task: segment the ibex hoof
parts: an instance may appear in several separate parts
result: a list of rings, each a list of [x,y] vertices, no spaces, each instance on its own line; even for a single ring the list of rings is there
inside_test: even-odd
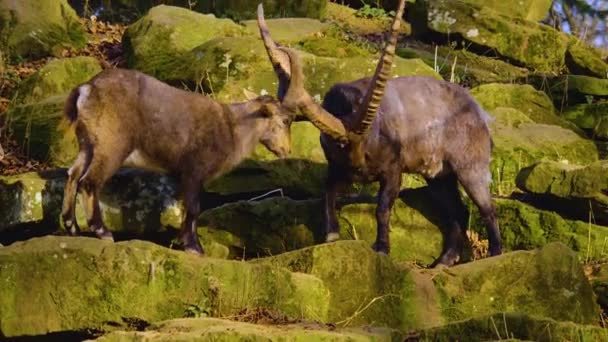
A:
[[[385,243],[381,243],[377,241],[372,245],[372,249],[378,253],[381,254],[388,255],[390,251],[390,247]]]
[[[327,243],[334,242],[340,239],[340,237],[338,233],[334,232],[330,233],[329,232],[326,236],[326,241]]]
[[[96,229],[95,232],[98,237],[99,238],[103,240],[114,242],[113,236],[111,232],[105,228],[99,228],[101,229]]]
[[[202,257],[203,255],[204,257],[204,251],[199,247],[185,247],[184,250],[187,253],[194,254]]]
[[[64,222],[64,226],[68,235],[72,236],[76,236],[80,234],[80,231],[78,227],[73,221],[69,220]]]
[[[441,255],[432,265],[431,263],[431,268],[434,268],[449,267],[454,265],[460,261],[460,253],[456,252],[452,250],[449,250]]]

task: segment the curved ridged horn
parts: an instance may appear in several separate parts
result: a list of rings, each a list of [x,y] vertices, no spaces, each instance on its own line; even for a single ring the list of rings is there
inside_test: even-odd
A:
[[[348,143],[348,138],[346,129],[340,120],[326,111],[318,104],[313,99],[304,87],[304,77],[302,67],[297,54],[294,50],[282,47],[272,40],[269,30],[264,18],[263,6],[259,3],[257,12],[258,16],[257,20],[260,33],[269,57],[279,81],[279,85],[278,98],[286,108],[299,108],[303,115],[322,132],[339,141],[344,144]]]
[[[366,94],[356,116],[356,120],[354,123],[352,133],[360,138],[367,134],[376,115],[382,99],[386,85],[386,83],[389,78],[395,53],[395,49],[402,17],[405,5],[405,0],[400,0],[391,29],[390,36],[386,46],[380,58],[374,75],[372,79],[370,88]]]
[[[304,88],[304,77],[302,67],[296,51],[292,49],[282,47],[278,48],[287,55],[290,63],[291,76],[289,86],[282,102],[285,107],[292,108],[297,107],[308,120],[321,131],[344,144],[348,143],[348,137],[346,129],[342,122],[337,118],[323,109],[310,95]]]
[[[261,37],[264,43],[268,55],[279,81],[278,93],[277,96],[281,102],[286,93],[289,86],[290,78],[291,74],[289,58],[286,54],[279,50],[279,45],[272,40],[267,24],[264,17],[264,12],[262,3],[259,3],[257,11],[257,21]]]

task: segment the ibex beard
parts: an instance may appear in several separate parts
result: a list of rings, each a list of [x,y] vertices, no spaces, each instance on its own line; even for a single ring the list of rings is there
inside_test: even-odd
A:
[[[119,69],[111,69],[102,72],[86,83],[73,89],[65,104],[65,118],[74,125],[79,146],[79,152],[74,163],[69,170],[64,192],[62,220],[68,234],[76,235],[81,232],[75,218],[76,195],[80,192],[83,196],[87,223],[100,239],[113,239],[112,234],[103,223],[99,203],[100,191],[107,180],[123,165],[166,172],[179,178],[181,196],[185,209],[185,215],[178,238],[186,251],[202,255],[204,252],[196,233],[196,221],[200,212],[199,194],[201,185],[229,171],[250,155],[259,141],[278,157],[286,157],[290,152],[291,144],[290,127],[295,115],[270,96],[261,96],[246,102],[226,104],[215,101],[203,95],[174,88],[152,77],[136,71]]]
[[[405,77],[389,78],[405,1],[400,0],[388,41],[372,77],[332,86],[325,96],[322,105],[315,103],[304,87],[302,67],[295,51],[281,47],[273,41],[264,18],[262,5],[258,6],[258,27],[279,81],[279,99],[285,104],[296,107],[321,130],[321,142],[328,164],[328,173],[325,197],[325,219],[326,241],[330,242],[339,239],[339,226],[335,206],[338,192],[355,181],[364,182],[379,181],[380,185],[376,210],[377,236],[373,247],[376,251],[388,254],[390,250],[389,230],[390,212],[400,191],[402,173],[418,173],[424,177],[434,198],[447,217],[448,231],[445,236],[443,251],[432,265],[452,265],[460,260],[466,239],[467,211],[461,199],[458,187],[459,182],[477,207],[486,225],[490,256],[501,254],[501,238],[489,187],[491,179],[489,166],[492,142],[487,122],[490,118],[463,87],[429,77]]]

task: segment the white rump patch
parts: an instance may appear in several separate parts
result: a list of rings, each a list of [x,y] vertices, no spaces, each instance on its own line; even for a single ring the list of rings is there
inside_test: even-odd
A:
[[[87,100],[89,95],[90,95],[92,89],[91,85],[87,84],[86,84],[79,87],[79,94],[76,105],[78,110],[82,110],[82,108]]]

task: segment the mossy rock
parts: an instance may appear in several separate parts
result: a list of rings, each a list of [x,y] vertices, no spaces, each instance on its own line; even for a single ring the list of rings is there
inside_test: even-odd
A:
[[[568,48],[566,56],[566,63],[571,74],[584,75],[601,78],[608,78],[608,64],[602,58],[602,53],[595,48],[573,38],[571,38],[571,42]]]
[[[494,199],[502,238],[503,249],[510,251],[521,250],[528,250],[544,246],[551,242],[561,242],[576,252],[578,259],[583,262],[602,260],[606,258],[605,241],[608,237],[608,227],[597,225],[590,222],[566,219],[562,217],[556,212],[538,209],[532,206],[516,200],[502,199]],[[471,228],[479,233],[486,238],[485,227],[476,208],[472,207]]]
[[[515,66],[499,59],[478,55],[465,49],[457,49],[457,45],[449,46],[439,46],[437,50],[437,58],[432,50],[431,52],[432,47],[424,45],[420,47],[406,47],[397,49],[397,55],[406,58],[421,58],[428,66],[437,67],[438,71],[444,79],[449,80],[454,77],[453,82],[469,87],[475,87],[483,84],[492,83],[512,83],[524,78],[530,73],[527,69]],[[455,66],[453,73],[452,66]]]
[[[364,18],[356,15],[357,11],[347,6],[332,2],[328,2],[326,19],[339,25],[349,31],[359,35],[372,34],[387,31],[391,24],[392,19],[389,17]],[[403,21],[400,30],[404,34],[409,34],[411,30],[409,23]],[[393,3],[390,10],[395,10],[396,6],[396,2]]]
[[[491,169],[493,181],[491,186],[493,192],[502,195],[509,195],[515,188],[515,181],[518,173],[524,168],[541,160],[550,160],[582,164],[594,162],[598,160],[598,151],[593,141],[582,138],[572,131],[557,126],[532,123],[527,115],[515,109],[507,107],[498,107],[490,111],[495,119],[490,125],[494,147],[492,151]]]
[[[300,40],[306,37],[315,35],[322,32],[329,27],[328,23],[319,20],[308,18],[281,18],[277,19],[267,19],[266,22],[270,32],[271,32],[273,40],[281,44],[289,44]],[[251,35],[256,37],[260,36],[257,20],[247,20],[242,22],[242,23]]]
[[[484,259],[450,268],[448,272],[442,272],[433,276],[433,282],[438,291],[442,312],[447,323],[501,312],[510,312],[550,318],[560,321],[569,321],[577,323],[596,325],[599,309],[595,302],[592,288],[584,273],[577,255],[562,243],[551,243],[537,250],[526,252],[512,252],[501,256]]]
[[[149,327],[144,332],[124,331],[117,331],[100,337],[95,341],[104,342],[122,341],[121,342],[148,340],[163,341],[214,341],[218,342],[241,341],[261,341],[274,342],[287,341],[340,342],[361,342],[382,341],[389,342],[402,337],[401,333],[392,329],[370,328],[356,328],[338,329],[320,324],[308,323],[273,325],[255,324],[222,319],[206,318],[196,319],[179,319],[157,323]]]
[[[134,68],[163,80],[182,80],[171,67],[180,64],[172,64],[177,58],[209,40],[219,37],[234,36],[240,36],[246,34],[246,30],[228,19],[218,19],[212,14],[204,15],[183,8],[161,5],[153,8],[143,17],[133,24],[129,26],[123,39],[129,67]]]
[[[598,102],[587,104],[580,104],[567,108],[561,115],[561,116],[574,123],[580,128],[588,132],[590,136],[602,139],[608,139],[608,101],[598,101]]]
[[[536,23],[520,18],[514,18],[499,14],[489,7],[481,7],[462,1],[427,0],[418,2],[408,14],[408,19],[412,24],[413,35],[421,39],[428,39],[434,34],[439,34],[447,37],[454,35],[474,44],[480,50],[488,48],[493,49],[501,57],[537,72],[558,74],[565,70],[565,55],[569,42],[568,36],[548,26]],[[511,6],[505,3],[512,10]]]
[[[235,20],[239,20],[252,19],[256,18],[256,10],[259,3],[263,3],[265,16],[269,18],[282,17],[305,17],[317,19],[324,18],[327,4],[327,0],[303,0],[291,1],[269,0],[224,0],[220,2],[212,0],[202,0],[197,2],[193,9],[205,13],[213,13],[218,16],[231,18]]]
[[[236,49],[220,49],[214,51],[215,59],[207,54],[205,58],[217,60],[216,64],[205,64],[208,68],[206,72],[210,75],[217,99],[224,101],[232,101],[242,97],[242,89],[245,88],[256,93],[266,93],[275,94],[278,86],[276,77],[264,52],[257,54],[259,50],[263,51],[263,45],[258,41],[247,43],[251,48],[244,48],[245,42],[240,43]],[[319,103],[323,96],[335,83],[352,81],[373,75],[377,61],[377,57],[369,56],[358,56],[347,58],[319,57],[309,53],[301,52],[300,57],[303,65],[306,89]],[[442,78],[434,70],[419,59],[405,59],[396,57],[391,75],[398,76],[411,76],[415,75]],[[231,57],[233,67],[228,70],[219,66],[225,59],[226,53]],[[241,53],[237,49],[246,50]],[[236,42],[229,45],[238,44]]]
[[[260,144],[257,145],[252,156],[233,171],[214,180],[205,186],[207,190],[225,195],[243,193],[262,193],[280,189],[282,193],[293,198],[307,198],[319,196],[323,192],[326,173],[326,163],[323,151],[320,145],[318,129],[308,122],[294,122],[291,127],[292,151],[288,159],[279,159]]]
[[[562,322],[551,319],[535,317],[531,315],[512,313],[500,313],[492,315],[474,318],[459,322],[452,323],[441,327],[420,331],[420,341],[453,341],[457,339],[465,338],[469,341],[539,341],[543,342],[560,341],[600,341],[608,338],[608,332],[603,328],[593,325],[578,324],[570,322]]]
[[[584,166],[553,162],[544,162],[538,163],[527,168],[521,172],[518,178],[518,187],[523,190],[531,193],[551,195],[563,198],[579,197],[580,198],[592,198],[608,189],[608,161],[600,161]]]
[[[81,48],[86,45],[87,37],[78,17],[66,0],[25,0],[19,1],[1,0],[0,5],[0,48],[10,56],[15,57],[37,58],[49,55],[59,55],[64,48]]]
[[[592,288],[584,274],[576,254],[560,243],[554,243],[533,251],[519,251],[460,265],[444,270],[412,270],[396,266],[385,256],[376,254],[365,243],[341,241],[335,243],[325,244],[254,261],[287,268],[292,271],[310,274],[321,279],[331,292],[329,320],[351,320],[352,325],[370,324],[370,320],[377,326],[387,326],[406,331],[437,326],[481,316],[504,312],[525,314],[584,324],[596,324],[599,307],[595,304]],[[369,302],[369,308],[355,317],[351,315]],[[559,310],[566,306],[570,310]]]
[[[278,267],[285,267],[294,272],[299,272],[313,275],[321,279],[330,291],[329,320],[334,322],[345,320],[350,320],[351,326],[370,324],[393,327],[404,330],[419,326],[418,320],[423,318],[416,315],[415,285],[409,272],[402,272],[392,263],[388,257],[375,253],[367,244],[359,241],[341,241],[334,243],[320,245],[282,254],[278,256],[256,260],[255,263],[269,264]],[[358,316],[356,312],[371,302],[367,310],[360,312]]]
[[[49,96],[41,100],[11,107],[6,115],[10,118],[8,125],[10,135],[23,146],[25,155],[37,160],[45,162],[52,166],[63,167],[70,165],[73,161],[78,152],[78,148],[74,131],[64,120],[63,107],[68,94]]]
[[[35,73],[20,83],[16,91],[18,103],[25,103],[38,101],[51,96],[65,94],[70,91],[75,87],[87,81],[97,74],[102,71],[99,61],[92,57],[81,56],[70,58],[52,59],[45,65]]]
[[[536,90],[533,86],[528,85],[508,84],[493,83],[481,85],[472,89],[471,93],[483,108],[487,111],[492,112],[495,108],[502,107],[510,107],[518,110],[522,112],[532,119],[535,123],[561,126],[565,128],[573,128],[573,125],[555,114],[555,109],[551,100],[544,92]]]
[[[227,316],[235,314],[246,308],[265,308],[278,311],[290,317],[327,321],[329,291],[321,280],[310,275],[292,273],[281,267],[200,257],[179,251],[174,251],[144,241],[135,241],[115,243],[88,238],[50,237],[37,238],[0,248],[0,284],[4,294],[0,298],[0,333],[5,337],[46,334],[52,332],[73,331],[90,329],[105,331],[127,326],[127,321],[153,322],[196,315]]]
[[[517,186],[535,200],[531,203],[544,203],[546,208],[566,214],[578,219],[596,223],[602,225],[608,225],[608,196],[605,195],[608,188],[608,178],[606,174],[608,167],[608,162],[603,160],[583,166],[554,162],[540,162],[522,170],[517,178]]]
[[[594,265],[590,265],[587,269],[591,269],[589,277],[593,287],[595,293],[597,297],[597,301],[604,313],[608,312],[608,265],[605,261],[602,263]]]
[[[568,75],[566,84],[568,93],[575,93],[593,96],[604,97],[608,97],[608,78],[596,78],[588,76],[572,75]]]
[[[493,0],[489,1],[485,0],[463,0],[464,2],[481,7],[487,7],[503,15],[518,18],[522,18],[531,21],[537,22],[543,20],[547,15],[553,3],[551,0],[531,0],[519,1],[515,7],[511,2],[498,0]]]

